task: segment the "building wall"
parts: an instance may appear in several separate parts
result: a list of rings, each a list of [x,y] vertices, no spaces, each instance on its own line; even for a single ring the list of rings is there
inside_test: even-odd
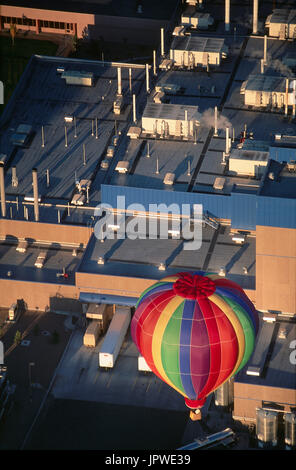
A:
[[[81,38],[87,33],[91,39],[98,39],[102,38],[106,41],[121,42],[121,41],[136,42],[143,45],[148,45],[153,44],[158,45],[160,41],[160,28],[166,28],[168,21],[140,18],[109,16],[51,10],[0,5],[0,17],[11,17],[20,18],[25,17],[36,20],[36,26],[17,25],[17,29],[29,29],[37,33],[41,32],[45,33],[64,34],[77,34],[77,38]],[[69,31],[46,27],[40,28],[40,20],[45,21],[64,22],[69,24],[73,23],[73,30]],[[9,28],[9,24],[5,23],[2,27]]]
[[[22,280],[0,279],[0,287],[1,307],[8,308],[19,299],[23,299],[27,306],[27,309],[32,310],[39,310],[44,311],[48,309],[54,299],[78,299],[78,289],[74,286],[54,284],[49,284],[34,282],[30,282]]]
[[[276,310],[291,313],[296,313],[296,230],[276,227],[257,226],[256,235],[256,307],[260,310]]]
[[[70,12],[49,10],[2,5],[0,7],[0,16],[21,18],[23,15],[30,19],[52,21],[56,21],[68,23],[73,23],[77,25],[77,35],[80,39],[83,35],[84,29],[88,27],[88,25],[95,25],[95,15],[91,14],[78,13]],[[47,28],[42,28],[42,32],[49,33],[59,33],[62,32],[55,29]],[[39,32],[38,27],[40,26],[36,23],[36,28],[30,27],[30,29],[38,33]],[[20,25],[18,29],[23,29]]]
[[[20,239],[32,239],[37,241],[41,241],[64,244],[81,245],[86,246],[90,237],[92,232],[90,228],[86,227],[60,224],[53,224],[37,222],[5,219],[0,219],[0,238],[5,239],[6,236],[11,236]]]
[[[156,279],[135,278],[124,276],[102,275],[76,272],[76,286],[79,291],[115,295],[135,297],[139,296],[144,290],[156,282]]]
[[[276,387],[262,386],[251,384],[240,383],[234,382],[234,401],[233,418],[242,421],[254,421],[256,418],[256,408],[262,407],[262,401],[277,403],[276,404],[283,406],[285,411],[288,411],[296,405],[296,397],[295,390],[291,389]]]

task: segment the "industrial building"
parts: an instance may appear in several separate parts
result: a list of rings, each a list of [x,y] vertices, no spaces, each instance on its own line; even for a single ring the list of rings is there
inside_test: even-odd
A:
[[[0,30],[9,31],[11,23],[15,23],[18,31],[30,31],[37,34],[47,34],[77,36],[77,38],[102,39],[106,41],[123,41],[136,42],[140,44],[154,44],[160,28],[168,26],[176,11],[178,1],[147,2],[144,8],[139,3],[140,8],[136,6],[135,2],[123,3],[117,0],[113,1],[92,1],[78,2],[70,0],[47,2],[28,0],[17,0],[13,1],[1,1],[0,8]]]
[[[201,37],[189,36],[187,37],[175,37],[171,45],[170,54],[170,58],[173,62],[174,66],[179,67],[190,67],[213,65],[219,66],[221,64],[222,60],[226,58],[228,53],[228,48],[223,38],[207,38]]]
[[[294,117],[295,116],[296,88],[296,79],[261,74],[256,75],[250,75],[247,80],[242,83],[240,92],[244,97],[244,104],[248,106],[285,109],[286,114],[290,109]]]
[[[183,271],[201,270],[216,273],[240,284],[260,314],[260,330],[252,360],[236,377],[233,384],[233,418],[248,424],[275,416],[275,430],[280,419],[283,424],[293,422],[291,415],[296,406],[294,365],[290,360],[295,331],[296,293],[296,144],[294,114],[295,80],[278,77],[249,74],[254,65],[248,56],[248,38],[238,36],[233,58],[222,71],[217,68],[210,74],[192,69],[198,65],[220,65],[229,52],[223,37],[174,37],[168,53],[158,55],[157,64],[170,59],[176,67],[170,70],[134,64],[41,57],[32,57],[11,100],[0,118],[0,178],[1,200],[0,243],[0,276],[1,306],[7,308],[21,298],[29,310],[74,312],[83,317],[90,304],[134,307],[140,294],[161,277]],[[178,226],[183,216],[179,210],[182,205],[202,205],[202,242],[199,249],[188,250],[188,241]],[[147,236],[151,217],[158,227],[166,217],[164,207],[170,208],[166,239],[157,232],[152,240]],[[133,396],[134,404],[142,400],[128,384],[120,392],[126,405]],[[151,87],[166,94],[166,102],[155,103]],[[253,38],[249,48],[262,50],[262,38]],[[100,226],[100,205],[106,208],[106,227]],[[89,397],[98,396],[99,381],[90,385]],[[169,407],[182,410],[183,404],[170,396]],[[136,374],[125,357],[125,378]],[[71,383],[58,387],[60,394],[71,389]],[[257,108],[245,110],[238,99],[244,93],[244,105]],[[157,406],[168,406],[165,393]],[[119,112],[114,104],[122,96]],[[146,397],[145,405],[151,406],[152,397]],[[194,222],[194,210],[186,218]],[[269,440],[258,430],[262,442]],[[112,403],[112,396],[108,392],[107,402]]]
[[[284,9],[275,9],[267,18],[265,23],[265,27],[269,30],[269,36],[278,38],[281,40],[287,40],[285,39],[296,40],[296,10],[294,9],[282,8]]]
[[[143,111],[142,120],[142,132],[145,134],[157,135],[158,133],[162,138],[179,137],[185,139],[193,139],[196,131],[200,124],[200,119],[201,115],[198,111],[198,107],[173,104],[164,104],[148,103]]]
[[[190,27],[194,29],[197,29],[206,30],[211,26],[214,24],[214,20],[210,14],[204,12],[198,11],[192,6],[188,6],[183,12],[181,16],[181,25]]]

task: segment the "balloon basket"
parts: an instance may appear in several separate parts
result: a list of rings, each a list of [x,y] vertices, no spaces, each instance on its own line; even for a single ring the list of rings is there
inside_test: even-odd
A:
[[[197,421],[202,419],[202,414],[200,409],[196,409],[198,410],[191,410],[190,413],[190,417],[192,421]]]

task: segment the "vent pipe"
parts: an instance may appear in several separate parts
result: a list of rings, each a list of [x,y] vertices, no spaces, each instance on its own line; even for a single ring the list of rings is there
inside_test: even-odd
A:
[[[225,153],[227,157],[229,155],[230,147],[229,129],[230,128],[226,127],[226,144]]]
[[[218,107],[216,106],[215,105],[214,121],[214,136],[218,136]]]
[[[4,168],[4,162],[0,162],[0,185],[1,203],[1,209],[2,217],[6,217],[6,206],[5,187]]]
[[[133,94],[133,122],[136,123],[136,96],[137,95]]]
[[[153,73],[155,77],[157,75],[156,66],[156,52],[157,51],[153,50]]]
[[[267,63],[267,35],[265,35],[264,38],[264,58],[263,56],[264,65],[268,64]]]
[[[289,115],[288,114],[288,98],[289,84],[289,80],[290,79],[286,78],[286,91],[285,106],[285,116]]]
[[[148,94],[150,90],[149,85],[149,66],[150,65],[146,64],[146,90]]]
[[[260,0],[253,0],[253,34],[257,34],[258,32],[258,1]]]
[[[161,55],[163,58],[165,54],[164,49],[164,28],[161,28]]]
[[[16,170],[16,166],[13,166],[12,169],[12,185],[13,187],[17,187],[18,185],[18,180]]]
[[[32,171],[33,185],[33,191],[34,205],[34,209],[35,221],[39,222],[39,203],[38,198],[39,200],[38,187],[38,179],[37,170],[35,167]]]
[[[225,0],[225,31],[229,31],[230,29],[230,0]]]
[[[122,86],[121,73],[121,69],[119,66],[117,69],[118,85],[118,95],[122,95]]]

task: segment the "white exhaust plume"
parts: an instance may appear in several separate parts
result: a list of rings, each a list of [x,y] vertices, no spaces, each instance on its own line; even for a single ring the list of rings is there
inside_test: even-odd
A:
[[[216,118],[216,123],[215,120],[215,113],[214,109],[210,108],[208,110],[204,111],[201,117],[200,124],[201,126],[208,127],[214,127],[214,129],[223,129],[227,128],[232,129],[232,125],[228,118],[220,114],[218,114]]]

